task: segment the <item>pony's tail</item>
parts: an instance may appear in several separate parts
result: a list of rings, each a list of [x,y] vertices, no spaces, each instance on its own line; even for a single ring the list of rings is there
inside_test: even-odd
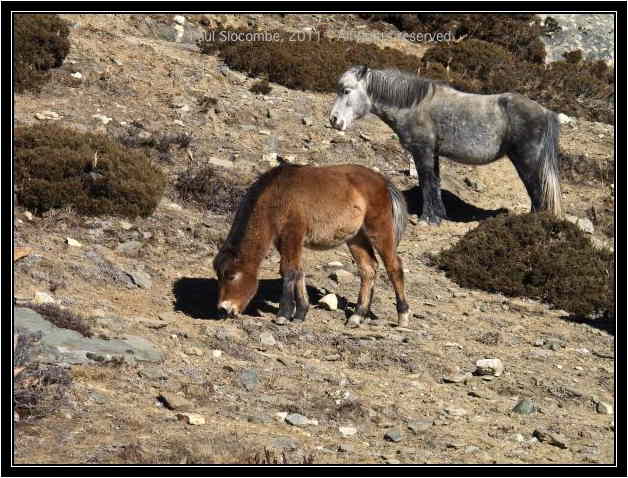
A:
[[[408,222],[408,211],[406,202],[404,197],[400,190],[394,186],[391,182],[388,182],[387,187],[392,205],[393,224],[395,235],[395,244],[398,245],[407,226]]]
[[[541,145],[541,149],[539,157],[541,172],[541,185],[543,202],[547,210],[551,211],[556,217],[562,217],[563,213],[561,203],[560,177],[559,160],[559,143],[560,125],[557,114],[549,110],[546,115],[546,123]]]

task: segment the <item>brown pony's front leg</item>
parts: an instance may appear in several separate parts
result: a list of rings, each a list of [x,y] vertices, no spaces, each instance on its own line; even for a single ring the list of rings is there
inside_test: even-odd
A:
[[[353,328],[358,327],[361,321],[368,315],[372,298],[377,265],[377,260],[373,249],[369,240],[362,230],[347,243],[351,253],[358,267],[361,280],[361,284],[356,311],[351,316],[348,320],[346,325]]]
[[[275,323],[281,325],[285,325],[294,315],[297,320],[303,320],[307,311],[307,307],[304,308],[304,302],[303,295],[300,290],[302,281],[304,286],[304,282],[303,273],[301,269],[301,258],[303,246],[303,231],[291,224],[293,230],[289,233],[284,235],[278,243],[277,248],[280,254],[281,258],[280,272],[283,279],[283,287],[279,310]]]

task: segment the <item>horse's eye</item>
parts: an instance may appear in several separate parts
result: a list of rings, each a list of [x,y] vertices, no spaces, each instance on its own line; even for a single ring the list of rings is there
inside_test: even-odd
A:
[[[350,92],[350,90],[348,89],[344,89],[343,93],[346,95],[348,95]]]

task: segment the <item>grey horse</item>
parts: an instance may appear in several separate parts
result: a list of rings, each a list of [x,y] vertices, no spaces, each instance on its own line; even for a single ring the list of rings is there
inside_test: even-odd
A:
[[[382,119],[398,136],[403,147],[410,152],[416,165],[422,192],[423,206],[421,219],[430,224],[438,224],[447,216],[441,196],[439,169],[439,155],[464,164],[477,165],[488,164],[507,155],[514,165],[531,198],[531,211],[548,210],[562,217],[559,175],[558,142],[560,127],[556,113],[517,93],[483,95],[460,92],[444,82],[431,80],[397,70],[377,70],[362,66],[354,66],[341,75],[337,84],[337,96],[330,115],[330,122],[335,129],[344,130],[370,112]]]

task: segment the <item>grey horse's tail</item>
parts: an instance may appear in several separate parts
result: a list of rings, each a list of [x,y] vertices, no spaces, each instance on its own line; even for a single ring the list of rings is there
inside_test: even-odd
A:
[[[406,202],[402,192],[389,181],[387,187],[392,204],[393,222],[396,244],[398,245],[407,226],[408,222],[408,211]]]
[[[558,217],[562,217],[561,195],[560,184],[559,153],[559,143],[560,125],[557,114],[549,110],[546,115],[546,123],[544,133],[542,138],[540,156],[539,156],[541,171],[541,182],[543,202],[548,210]]]

